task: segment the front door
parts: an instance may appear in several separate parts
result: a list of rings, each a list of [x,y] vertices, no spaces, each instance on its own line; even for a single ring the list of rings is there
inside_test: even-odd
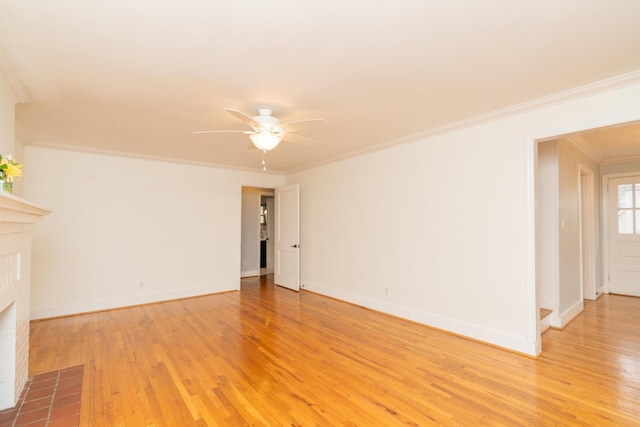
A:
[[[608,190],[609,195],[608,202],[608,239],[609,289],[611,293],[640,296],[640,175],[630,177],[609,179]]]
[[[292,185],[276,188],[275,191],[276,218],[275,225],[275,245],[276,253],[274,269],[274,283],[298,292],[299,288],[299,185]]]

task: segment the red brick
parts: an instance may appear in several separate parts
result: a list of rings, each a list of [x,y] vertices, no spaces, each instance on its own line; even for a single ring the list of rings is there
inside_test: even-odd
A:
[[[56,420],[50,421],[47,427],[78,427],[79,423],[79,416],[75,415],[69,417]]]
[[[74,384],[68,386],[62,387],[58,387],[58,388],[55,393],[56,398],[70,394],[76,393],[80,393],[82,389],[82,384]]]
[[[27,402],[40,399],[44,397],[48,397],[52,396],[54,391],[54,387],[46,387],[48,388],[44,388],[35,390],[29,390],[25,398],[25,402]]]
[[[21,406],[20,411],[22,413],[30,412],[36,410],[44,408],[50,408],[52,400],[50,396],[30,401],[25,403]]]
[[[56,396],[54,399],[53,403],[53,407],[64,406],[78,402],[80,402],[80,393],[75,393],[71,394],[68,394],[60,397]]]
[[[0,425],[10,422],[12,423],[16,416],[18,412],[18,408],[12,408],[1,411],[0,412]]]
[[[57,378],[58,376],[58,371],[54,371],[46,373],[45,373],[32,377],[32,382],[39,382]]]
[[[24,412],[20,412],[16,420],[16,427],[21,426],[40,420],[46,420],[49,413],[49,407],[43,408],[33,411],[22,413]]]
[[[76,403],[63,406],[54,406],[51,411],[50,418],[49,416],[50,421],[69,417],[71,415],[79,415],[80,409],[80,403],[79,401]]]

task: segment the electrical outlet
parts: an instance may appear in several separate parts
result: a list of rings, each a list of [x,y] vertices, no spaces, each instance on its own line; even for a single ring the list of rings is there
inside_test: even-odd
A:
[[[388,295],[389,295],[389,288],[385,288],[385,294]]]
[[[139,288],[142,289],[144,288],[144,283],[145,282],[141,281],[139,283]]]

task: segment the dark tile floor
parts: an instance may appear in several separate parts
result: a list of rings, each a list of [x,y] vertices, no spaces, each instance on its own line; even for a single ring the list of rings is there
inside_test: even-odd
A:
[[[15,407],[0,411],[0,427],[77,427],[79,423],[80,402],[83,374],[83,365],[77,366],[35,376],[28,379],[21,396]]]

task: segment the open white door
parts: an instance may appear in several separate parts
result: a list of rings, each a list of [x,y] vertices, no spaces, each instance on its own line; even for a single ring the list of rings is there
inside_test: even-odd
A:
[[[275,284],[297,291],[299,290],[299,184],[281,187],[275,189],[275,213],[276,217],[275,226],[275,252],[274,279]]]

